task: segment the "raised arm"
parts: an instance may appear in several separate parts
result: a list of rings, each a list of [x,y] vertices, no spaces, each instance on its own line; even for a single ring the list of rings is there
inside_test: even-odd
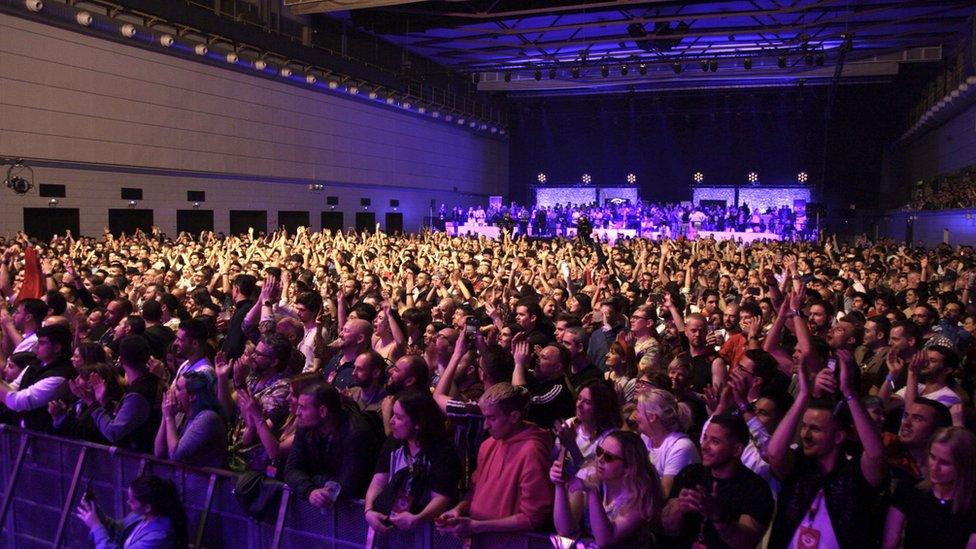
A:
[[[876,487],[880,486],[887,476],[887,469],[884,446],[880,435],[858,396],[854,379],[858,373],[851,353],[845,349],[836,351],[841,372],[840,379],[841,391],[851,413],[858,436],[863,448],[860,459],[861,468],[865,478],[872,486]]]
[[[798,377],[799,390],[796,398],[770,439],[768,450],[769,463],[774,474],[777,478],[782,479],[786,478],[792,470],[793,464],[793,457],[790,451],[790,446],[793,442],[794,436],[811,397],[811,391],[809,373],[803,358],[800,362]]]

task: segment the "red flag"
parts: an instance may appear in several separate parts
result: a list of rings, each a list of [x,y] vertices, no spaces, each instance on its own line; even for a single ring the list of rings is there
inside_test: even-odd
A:
[[[25,258],[25,263],[23,283],[16,299],[18,303],[22,300],[32,298],[39,299],[44,295],[45,291],[44,281],[37,252],[33,247],[27,247],[24,252]]]

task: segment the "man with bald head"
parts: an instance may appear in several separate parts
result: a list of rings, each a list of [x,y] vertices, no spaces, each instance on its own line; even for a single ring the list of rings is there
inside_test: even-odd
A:
[[[566,348],[552,344],[544,346],[536,354],[536,367],[532,370],[528,370],[532,355],[529,341],[524,332],[515,336],[513,340],[513,352],[515,365],[511,384],[527,386],[530,396],[530,401],[526,410],[525,419],[544,428],[551,428],[556,420],[564,420],[574,416],[576,412],[575,396],[567,384],[565,375],[571,366],[571,353]]]
[[[342,328],[338,338],[330,345],[338,350],[337,354],[330,359],[323,369],[323,377],[340,391],[350,388],[354,383],[353,372],[357,356],[369,349],[373,330],[372,324],[364,319],[349,319]]]

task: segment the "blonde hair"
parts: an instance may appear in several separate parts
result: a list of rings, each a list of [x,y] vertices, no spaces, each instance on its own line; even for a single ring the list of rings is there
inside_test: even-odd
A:
[[[483,409],[488,406],[494,406],[504,413],[509,413],[515,411],[523,413],[529,401],[529,396],[527,390],[523,387],[503,382],[494,384],[483,393],[479,400],[478,405]]]
[[[657,388],[652,388],[638,396],[638,411],[643,414],[653,413],[658,416],[661,422],[669,431],[674,432],[681,430],[682,420],[677,401],[674,395],[667,391]]]
[[[949,427],[938,430],[932,439],[930,446],[939,443],[948,447],[956,474],[956,478],[952,493],[952,512],[957,515],[970,512],[976,504],[976,469],[973,465],[976,461],[976,435],[962,427]],[[927,479],[920,484],[921,489],[931,489],[931,481]]]
[[[639,435],[633,432],[617,430],[608,434],[606,438],[612,438],[618,442],[622,449],[622,457],[624,461],[624,480],[623,485],[632,493],[629,499],[620,509],[625,512],[635,506],[639,509],[641,517],[645,522],[652,523],[656,521],[664,505],[664,493],[657,471],[647,457],[647,449]]]

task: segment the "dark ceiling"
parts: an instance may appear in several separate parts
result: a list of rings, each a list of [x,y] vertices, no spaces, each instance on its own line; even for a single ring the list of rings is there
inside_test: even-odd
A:
[[[474,0],[413,2],[390,6],[334,12],[318,16],[336,18],[460,72],[472,74],[483,90],[547,90],[656,85],[730,86],[747,84],[759,85],[833,78],[837,64],[844,64],[839,75],[848,80],[883,79],[897,74],[900,63],[941,61],[966,33],[968,19],[976,10],[973,0],[914,1],[882,0],[782,0],[674,1]]]

